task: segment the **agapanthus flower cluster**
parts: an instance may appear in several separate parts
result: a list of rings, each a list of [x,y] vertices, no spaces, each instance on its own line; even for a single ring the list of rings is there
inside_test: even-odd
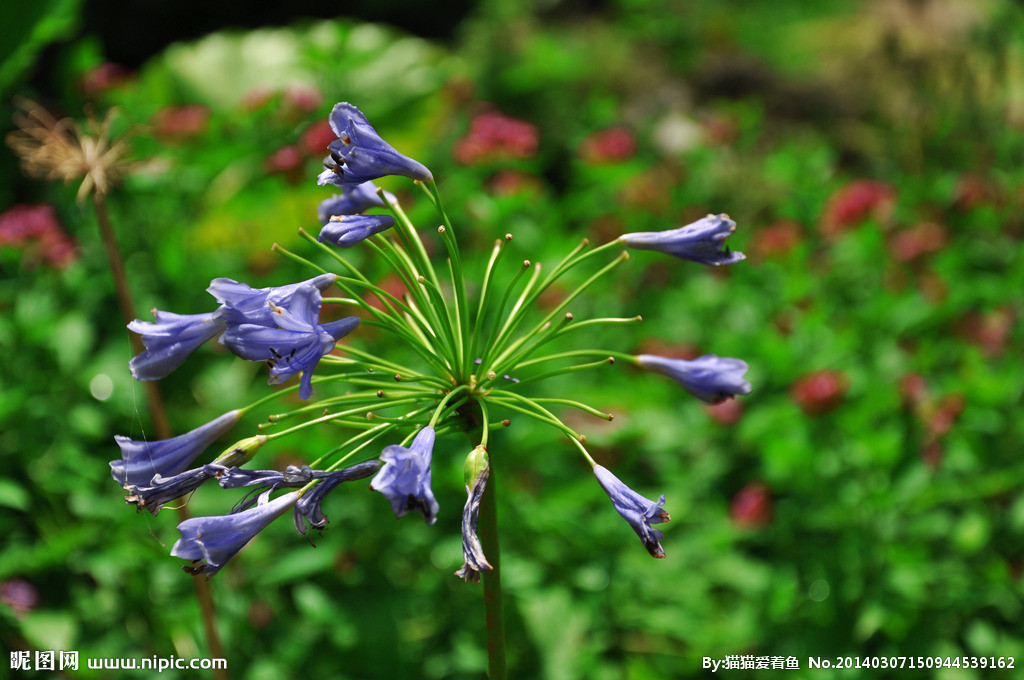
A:
[[[319,234],[300,233],[322,262],[338,266],[338,273],[275,245],[283,255],[318,270],[309,280],[258,289],[228,278],[216,278],[207,289],[219,306],[185,315],[154,310],[155,322],[133,321],[128,328],[141,335],[146,349],[129,363],[139,381],[164,378],[202,345],[215,339],[238,358],[268,363],[271,384],[297,382],[175,438],[153,443],[117,436],[123,457],[110,463],[114,479],[125,488],[127,501],[156,514],[163,505],[210,486],[237,492],[227,514],[184,520],[171,554],[189,561],[186,571],[213,576],[268,524],[291,509],[299,534],[328,526],[323,501],[336,488],[358,489],[341,483],[372,476],[368,487],[387,501],[397,519],[415,511],[431,526],[446,516],[432,488],[433,455],[466,454],[465,503],[461,520],[464,563],[455,574],[474,583],[494,569],[478,533],[493,486],[492,457],[499,469],[513,457],[490,446],[490,431],[516,422],[537,421],[564,435],[592,467],[596,481],[652,557],[664,558],[663,533],[651,525],[669,522],[663,494],[656,502],[633,490],[591,455],[585,438],[548,406],[576,408],[609,421],[613,416],[574,399],[548,397],[535,388],[547,378],[624,363],[667,376],[698,399],[711,405],[750,392],[745,361],[708,354],[691,361],[645,354],[637,355],[586,345],[558,352],[544,349],[565,336],[592,338],[603,325],[639,323],[640,317],[579,319],[567,310],[572,301],[629,259],[627,248],[655,251],[706,265],[731,265],[745,258],[723,244],[736,225],[726,214],[712,215],[689,225],[657,232],[628,233],[595,248],[585,240],[545,273],[540,263],[513,264],[511,281],[503,291],[496,284],[513,236],[497,238],[478,285],[467,286],[454,227],[444,209],[430,169],[386,143],[355,105],[338,103],[328,117],[333,134],[317,183],[339,189],[316,208]],[[267,445],[329,422],[345,433],[336,447],[309,464],[274,470],[246,467]],[[442,226],[436,231],[448,260],[440,276],[419,231],[393,196],[372,183],[390,174],[410,178],[436,209]],[[198,462],[203,453],[242,421],[247,414],[295,391],[305,401],[315,394],[316,402],[272,415],[257,435],[244,437],[207,462]],[[390,267],[405,289],[399,294],[376,285],[345,257],[356,246]],[[538,302],[575,269],[605,260],[555,306],[539,310]],[[320,319],[323,300],[351,308],[353,314],[336,320]],[[361,322],[383,331],[370,346],[360,346],[355,331]],[[387,340],[404,344],[409,352],[389,354]]]

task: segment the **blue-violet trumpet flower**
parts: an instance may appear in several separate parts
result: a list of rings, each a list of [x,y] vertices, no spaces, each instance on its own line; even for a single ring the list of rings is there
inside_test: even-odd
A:
[[[231,429],[240,419],[242,412],[234,409],[194,430],[170,439],[150,442],[136,440],[120,435],[114,437],[121,450],[122,459],[109,462],[113,478],[123,486],[148,487],[156,474],[166,478],[182,472],[215,440]]]
[[[703,264],[717,266],[733,264],[745,259],[745,255],[737,251],[731,251],[723,241],[735,231],[736,223],[723,213],[718,215],[709,215],[693,223],[676,229],[657,232],[639,232],[626,234],[619,237],[618,241],[631,248],[657,251]]]
[[[128,324],[128,329],[142,336],[142,341],[146,349],[131,359],[129,365],[133,377],[141,381],[159,380],[169,374],[179,366],[201,345],[222,333],[225,328],[225,321],[216,313],[183,315],[152,309],[156,322],[135,320]]]
[[[175,543],[171,551],[172,556],[192,561],[191,565],[183,566],[184,571],[194,574],[204,573],[209,577],[213,576],[259,532],[275,519],[294,506],[298,499],[298,492],[293,491],[272,500],[267,500],[268,492],[257,506],[243,512],[228,515],[199,517],[186,520],[178,525],[181,536]],[[199,561],[205,559],[205,565]]]
[[[418,432],[409,448],[398,445],[392,445],[385,447],[379,458],[386,463],[370,483],[371,488],[380,492],[390,501],[395,516],[401,518],[411,510],[422,512],[428,524],[435,524],[439,507],[431,488],[431,472],[430,467],[435,437],[435,430],[429,425],[424,427]]]
[[[272,327],[278,325],[270,304],[285,308],[289,308],[295,296],[306,286],[312,286],[320,292],[327,290],[338,277],[332,273],[327,273],[304,281],[283,286],[255,289],[246,284],[235,281],[229,278],[218,278],[213,280],[207,290],[222,306],[218,311],[219,316],[229,325],[253,324]]]
[[[751,384],[742,377],[748,369],[748,364],[740,359],[719,357],[713,354],[705,355],[693,360],[674,359],[644,354],[636,357],[640,366],[670,377],[699,399],[710,404],[719,403],[732,396],[750,394]]]
[[[385,199],[390,203],[396,203],[396,197],[389,192],[383,191],[383,199],[376,185],[372,182],[365,182],[352,187],[344,187],[342,192],[322,201],[317,208],[318,219],[322,225],[326,225],[333,216],[358,214],[375,207],[385,208]]]
[[[395,222],[394,218],[388,215],[339,215],[333,217],[322,229],[318,236],[318,241],[331,243],[343,248],[349,248],[374,235],[382,232],[394,226]]]
[[[308,399],[312,394],[312,373],[321,358],[333,350],[336,342],[356,328],[359,323],[359,317],[348,317],[322,325],[317,323],[321,299],[319,291],[311,284],[300,288],[292,298],[289,309],[270,304],[276,327],[248,324],[229,327],[221,337],[221,342],[236,355],[247,360],[266,361],[270,367],[269,385],[282,382],[302,371],[299,398]]]
[[[332,184],[343,187],[359,185],[371,180],[390,175],[401,175],[426,182],[433,179],[431,172],[420,163],[398,152],[380,137],[362,112],[351,103],[343,102],[335,105],[329,117],[330,126],[338,138],[329,144],[330,155],[324,160],[325,171],[318,176],[318,185]]]
[[[599,483],[611,499],[616,510],[630,525],[653,558],[665,558],[665,553],[659,542],[665,537],[662,532],[649,526],[653,524],[668,522],[671,518],[664,510],[665,496],[661,495],[657,502],[648,500],[628,487],[606,468],[600,465],[595,465],[593,471]]]

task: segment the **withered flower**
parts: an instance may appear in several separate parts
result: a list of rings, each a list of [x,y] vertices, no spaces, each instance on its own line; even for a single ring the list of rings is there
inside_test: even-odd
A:
[[[89,114],[84,124],[69,118],[57,119],[38,103],[20,97],[14,101],[19,109],[12,117],[17,129],[7,135],[6,142],[21,159],[23,172],[28,176],[49,181],[60,180],[68,184],[82,180],[76,196],[81,203],[92,191],[102,198],[125,175],[129,165],[127,161],[129,135],[111,136],[111,130],[115,115],[111,110],[100,121]]]

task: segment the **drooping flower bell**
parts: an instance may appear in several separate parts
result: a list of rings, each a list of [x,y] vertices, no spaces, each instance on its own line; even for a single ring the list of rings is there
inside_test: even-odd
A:
[[[748,368],[748,364],[741,359],[719,357],[713,354],[703,356],[691,361],[643,354],[636,357],[640,366],[670,377],[699,399],[710,404],[719,403],[732,396],[750,394],[752,385],[742,377]]]
[[[716,266],[733,264],[745,259],[745,255],[737,251],[731,251],[723,241],[735,231],[736,223],[724,214],[710,215],[693,223],[676,229],[657,232],[640,232],[630,233],[620,236],[618,240],[631,248],[656,251],[704,264]]]
[[[424,427],[418,432],[409,448],[399,445],[386,446],[379,458],[387,464],[379,471],[370,484],[371,488],[381,492],[390,502],[396,517],[402,517],[411,510],[422,512],[428,524],[435,524],[439,506],[431,489],[431,472],[430,467],[435,437],[435,430],[428,425]]]
[[[599,483],[611,499],[616,510],[630,525],[639,537],[652,557],[664,559],[665,553],[659,542],[665,537],[660,530],[654,529],[651,525],[670,521],[670,516],[664,510],[665,496],[661,495],[657,502],[648,500],[625,485],[612,473],[601,465],[595,465],[593,471]]]
[[[306,285],[299,288],[291,298],[288,309],[269,303],[277,327],[252,324],[231,325],[221,337],[221,342],[236,355],[247,360],[266,361],[270,367],[269,385],[282,382],[301,372],[299,398],[308,399],[312,394],[312,373],[321,358],[332,351],[336,342],[356,328],[359,323],[359,317],[349,317],[325,324],[318,324],[321,295],[314,285]]]
[[[208,480],[217,477],[221,470],[228,469],[224,466],[237,466],[248,462],[268,439],[266,435],[258,435],[241,440],[224,452],[212,463],[166,477],[156,473],[147,485],[126,485],[126,502],[136,505],[137,512],[145,509],[155,516],[166,503],[191,493]]]
[[[377,472],[381,467],[381,462],[377,460],[370,460],[339,470],[330,472],[314,471],[314,478],[321,480],[313,487],[304,493],[297,503],[295,509],[295,522],[298,533],[302,535],[306,534],[306,521],[315,529],[321,530],[328,524],[328,519],[323,513],[320,506],[327,494],[343,482],[361,479]]]
[[[269,491],[255,507],[238,513],[220,516],[208,516],[188,519],[178,525],[181,536],[175,543],[171,551],[172,556],[192,561],[191,565],[184,566],[185,571],[194,574],[204,573],[209,577],[213,576],[259,532],[275,519],[294,506],[298,500],[298,492],[293,491],[268,501]]]
[[[330,155],[324,159],[325,171],[318,176],[318,185],[331,184],[342,187],[356,186],[371,180],[390,175],[400,175],[423,181],[433,180],[431,172],[420,163],[398,152],[380,137],[362,112],[352,104],[344,102],[335,105],[329,117],[331,126],[338,138],[329,144]]]
[[[388,215],[338,215],[331,218],[321,231],[318,237],[319,242],[328,242],[343,248],[349,248],[370,237],[391,228],[395,223],[395,219]]]
[[[350,187],[343,187],[342,192],[322,201],[318,206],[317,211],[318,219],[322,225],[326,225],[333,216],[350,215],[358,214],[375,207],[385,208],[385,199],[390,203],[396,203],[396,197],[389,192],[383,191],[383,199],[376,186],[373,182],[365,182],[365,183]]]
[[[137,512],[145,509],[155,516],[159,513],[160,509],[167,503],[187,495],[199,488],[204,482],[216,476],[209,471],[210,466],[203,466],[198,468],[190,469],[173,476],[165,477],[158,474],[154,476],[149,484],[144,486],[138,486],[130,485],[126,487],[127,494],[125,498],[126,502],[135,505]]]
[[[123,486],[149,486],[154,476],[171,477],[183,471],[215,440],[232,428],[241,417],[242,410],[233,410],[204,425],[189,432],[169,439],[151,442],[134,440],[120,434],[114,437],[121,450],[123,459],[109,462],[113,478]]]

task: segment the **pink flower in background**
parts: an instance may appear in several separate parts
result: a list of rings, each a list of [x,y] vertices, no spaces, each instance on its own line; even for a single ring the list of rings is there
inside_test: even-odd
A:
[[[939,399],[935,406],[927,425],[928,435],[936,438],[944,436],[950,432],[957,419],[966,406],[966,397],[961,393],[950,393]]]
[[[910,262],[918,260],[925,256],[942,250],[948,244],[948,236],[945,228],[934,222],[921,222],[912,226],[899,230],[889,240],[888,244],[889,250],[894,259],[901,262]]]
[[[968,212],[976,208],[986,205],[1000,206],[1003,198],[999,186],[983,175],[967,173],[959,178],[953,192],[953,208],[963,212]]]
[[[729,513],[734,525],[740,528],[759,529],[769,525],[773,517],[773,501],[770,488],[762,482],[751,482],[746,485],[734,496],[730,505]]]
[[[310,125],[301,135],[298,145],[304,154],[319,158],[323,156],[325,150],[331,142],[335,140],[337,136],[331,127],[329,120],[323,119]]]
[[[578,149],[579,156],[585,163],[595,165],[624,161],[634,156],[636,149],[636,143],[632,134],[626,127],[616,126],[608,129],[592,133],[581,142]]]
[[[958,335],[980,348],[987,358],[993,359],[1002,356],[1006,349],[1010,335],[1016,321],[1014,311],[1007,305],[987,312],[971,312],[963,316],[957,321],[955,329]]]
[[[784,256],[794,249],[803,237],[804,231],[803,226],[797,221],[790,219],[782,219],[764,227],[753,229],[748,249],[751,253],[762,259]]]
[[[311,113],[316,111],[323,102],[323,95],[318,89],[312,86],[303,84],[294,84],[289,86],[284,90],[283,97],[285,104],[304,113]]]
[[[856,180],[835,192],[827,200],[821,218],[821,232],[828,237],[835,237],[847,229],[871,217],[882,222],[891,215],[897,196],[895,188],[886,183],[874,180]]]
[[[59,222],[54,208],[46,203],[36,205],[16,205],[0,215],[0,247],[7,246],[24,250],[28,261],[41,260],[55,269],[65,269],[77,260],[77,251],[73,241]]]
[[[80,82],[81,89],[87,97],[94,98],[125,83],[131,76],[130,72],[121,65],[110,62],[104,62],[88,70],[81,75]]]
[[[509,117],[494,111],[489,111],[478,115],[472,120],[467,135],[456,142],[453,152],[454,158],[460,163],[471,165],[497,160],[523,159],[532,157],[538,152],[539,136],[536,126],[528,122]]]
[[[302,180],[303,174],[301,171],[304,158],[297,146],[293,145],[288,145],[277,150],[268,157],[265,162],[265,167],[268,173],[273,174],[284,174],[294,181]]]
[[[488,186],[492,194],[499,196],[508,196],[530,191],[535,192],[541,192],[544,188],[543,182],[534,175],[529,173],[510,169],[500,171],[489,179]]]
[[[153,115],[153,124],[158,135],[167,138],[181,140],[187,140],[197,136],[206,131],[211,114],[209,108],[200,104],[187,104],[189,105],[167,106],[160,109]]]
[[[835,370],[819,370],[804,375],[795,381],[791,388],[791,399],[808,415],[818,415],[835,409],[842,403],[849,385],[849,381],[845,373]]]
[[[19,618],[32,611],[38,603],[38,590],[29,582],[20,578],[13,578],[0,583],[0,602],[10,607]]]
[[[734,398],[730,398],[716,404],[705,404],[703,408],[713,421],[724,426],[730,426],[736,424],[742,417],[744,408],[741,400]]]

